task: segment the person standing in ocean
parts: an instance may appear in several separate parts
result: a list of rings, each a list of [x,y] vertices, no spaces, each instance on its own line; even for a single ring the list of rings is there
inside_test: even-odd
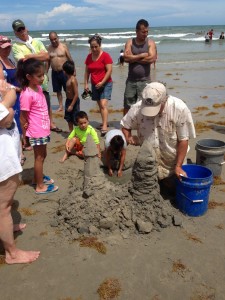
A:
[[[48,48],[48,52],[50,57],[50,63],[52,70],[52,80],[53,92],[56,92],[59,104],[59,107],[57,111],[63,111],[63,105],[62,86],[65,92],[66,90],[66,84],[67,78],[63,71],[62,67],[65,62],[68,61],[73,61],[72,57],[68,48],[66,45],[60,42],[57,33],[53,31],[49,33],[49,39],[51,43]]]
[[[219,39],[224,39],[224,32],[221,32]]]
[[[210,41],[211,40],[212,40],[214,33],[213,29],[211,29],[208,33]]]
[[[147,20],[141,19],[136,23],[136,37],[128,40],[125,46],[124,57],[124,61],[129,64],[128,77],[126,81],[126,85],[124,95],[124,115],[127,113],[131,105],[135,104],[142,91],[146,85],[146,83],[150,83],[150,66],[156,59],[156,46],[154,41],[148,38],[149,25]]]
[[[16,36],[16,40],[12,47],[12,52],[14,58],[17,62],[22,59],[34,58],[38,60],[46,63],[45,76],[44,81],[42,85],[42,89],[45,96],[48,107],[48,109],[50,120],[50,126],[51,130],[57,132],[63,131],[56,126],[53,121],[52,114],[49,91],[48,88],[48,78],[47,73],[48,69],[49,55],[44,45],[41,41],[37,39],[33,39],[28,33],[28,31],[23,21],[18,19],[12,22],[12,27]]]

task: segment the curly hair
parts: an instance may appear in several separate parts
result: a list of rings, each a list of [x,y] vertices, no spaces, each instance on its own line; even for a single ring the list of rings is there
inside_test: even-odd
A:
[[[89,36],[88,43],[91,44],[91,42],[95,40],[98,44],[100,46],[101,46],[102,38],[100,35],[96,34],[94,35],[90,37]]]

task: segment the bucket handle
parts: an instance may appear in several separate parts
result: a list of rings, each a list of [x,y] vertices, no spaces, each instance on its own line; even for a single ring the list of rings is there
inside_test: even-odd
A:
[[[193,203],[200,203],[204,201],[205,200],[201,199],[193,200],[186,196],[185,194],[181,193],[182,197],[183,196]]]

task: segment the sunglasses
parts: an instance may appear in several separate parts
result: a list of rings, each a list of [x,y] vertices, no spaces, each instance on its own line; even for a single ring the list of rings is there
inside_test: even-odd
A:
[[[21,32],[21,31],[25,30],[25,27],[21,27],[17,29],[17,32]]]
[[[11,43],[11,39],[7,39],[3,38],[0,42],[0,44],[9,43]]]

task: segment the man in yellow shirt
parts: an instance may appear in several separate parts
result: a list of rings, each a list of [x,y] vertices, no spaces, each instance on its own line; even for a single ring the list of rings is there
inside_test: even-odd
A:
[[[48,78],[47,73],[49,65],[49,55],[43,43],[37,39],[33,39],[28,33],[28,31],[23,21],[18,19],[13,21],[12,25],[16,38],[16,42],[12,45],[12,50],[14,58],[17,62],[21,59],[35,58],[36,59],[42,61],[46,63],[46,72],[44,81],[42,85],[42,88],[45,95],[48,107],[50,120],[50,124],[51,130],[57,132],[61,132],[62,130],[56,127],[56,126],[53,122],[52,116],[52,112],[48,87]]]

